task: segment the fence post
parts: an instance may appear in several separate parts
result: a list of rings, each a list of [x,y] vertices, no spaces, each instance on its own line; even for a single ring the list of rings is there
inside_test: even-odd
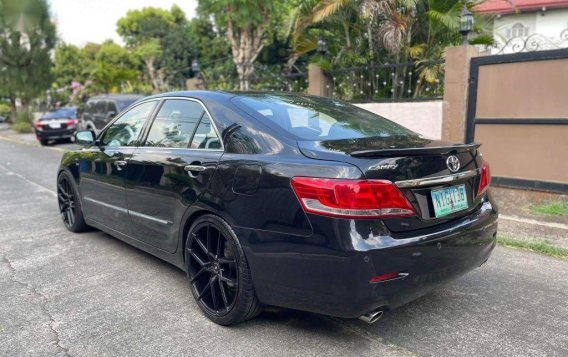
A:
[[[467,108],[467,103],[470,69],[470,59],[479,55],[479,51],[473,46],[465,45],[467,46],[450,47],[446,49],[445,62],[445,74],[443,104],[442,133],[442,140],[465,143],[465,135]]]
[[[331,96],[331,81],[321,67],[316,64],[309,64],[308,71],[308,94],[312,95],[321,96]]]

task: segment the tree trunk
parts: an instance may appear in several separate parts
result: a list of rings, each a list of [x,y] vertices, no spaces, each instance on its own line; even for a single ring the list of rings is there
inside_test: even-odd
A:
[[[153,57],[147,57],[143,59],[147,69],[150,80],[155,91],[159,92],[161,88],[161,85],[156,72],[154,65],[155,58]]]
[[[9,99],[10,99],[11,116],[9,117],[11,123],[15,123],[17,116],[16,97],[11,95]]]
[[[232,54],[239,78],[239,90],[249,90],[250,86],[250,79],[254,71],[253,64],[263,47],[263,37],[265,30],[264,24],[255,26],[249,25],[239,29],[236,29],[232,21],[227,22],[227,37],[230,41]]]

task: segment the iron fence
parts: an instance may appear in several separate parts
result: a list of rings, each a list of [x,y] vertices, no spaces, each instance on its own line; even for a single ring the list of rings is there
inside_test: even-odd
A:
[[[335,98],[353,101],[413,101],[439,99],[443,97],[444,69],[444,60],[439,60],[429,61],[411,62],[392,64],[371,65],[333,70],[328,72],[330,81],[326,86],[328,95]]]
[[[307,73],[284,73],[282,74],[272,74],[259,77],[252,77],[249,82],[249,90],[291,92],[306,93],[308,86],[308,78]],[[232,77],[222,78],[211,80],[203,79],[203,84],[206,89],[215,90],[239,90],[239,79],[233,75]]]
[[[568,28],[566,28],[557,35],[553,36],[534,33],[527,36],[513,37],[505,40],[498,37],[493,45],[491,45],[480,47],[480,55],[495,55],[530,52],[568,48]]]

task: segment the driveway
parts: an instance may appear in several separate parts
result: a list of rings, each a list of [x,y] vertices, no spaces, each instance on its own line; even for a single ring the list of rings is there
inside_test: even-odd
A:
[[[37,144],[0,137],[0,302],[0,355],[62,355],[85,356],[112,355],[251,355],[294,356],[328,355],[409,356],[568,356],[568,262],[528,252],[498,247],[487,264],[433,293],[386,315],[375,324],[369,325],[357,320],[346,320],[290,310],[270,308],[255,319],[234,327],[217,326],[203,317],[192,299],[184,273],[168,264],[98,231],[76,235],[68,232],[60,221],[55,195],[55,178],[58,162],[62,154],[60,146],[41,148]]]

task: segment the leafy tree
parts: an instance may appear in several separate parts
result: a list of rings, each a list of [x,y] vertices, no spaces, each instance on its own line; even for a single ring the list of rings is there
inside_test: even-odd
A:
[[[201,65],[201,70],[200,75],[206,83],[208,87],[216,88],[215,82],[225,82],[227,78],[231,78],[236,75],[235,66],[231,58],[231,50],[230,45],[224,33],[219,31],[215,27],[213,22],[207,14],[199,14],[188,22],[187,35],[193,45],[196,57]],[[223,89],[234,89],[229,85]]]
[[[92,69],[92,64],[94,61],[94,56],[92,59],[88,58],[86,51],[74,45],[61,43],[55,48],[54,58],[53,73],[55,78],[55,82],[58,87],[68,87],[74,81],[85,83],[89,77]]]
[[[135,54],[141,58],[145,65],[152,84],[153,88],[158,89],[163,86],[163,71],[158,71],[156,67],[156,61],[158,57],[162,54],[162,51],[159,40],[155,39],[150,39],[138,45],[135,49]]]
[[[20,98],[23,106],[27,107],[33,98],[49,87],[51,80],[51,61],[50,54],[56,43],[56,33],[54,25],[50,18],[49,9],[46,0],[0,0],[0,87],[10,101],[13,121],[16,117],[16,99]]]
[[[213,63],[221,59],[229,58],[231,54],[231,50],[230,45],[225,35],[216,29],[213,22],[210,20],[209,16],[203,14],[199,14],[188,22],[187,34],[194,47],[200,62],[204,64]]]
[[[266,0],[262,1],[248,0],[200,0],[199,5],[199,11],[204,14],[208,14],[214,18],[217,26],[223,28],[230,43],[233,60],[235,64],[239,79],[239,86],[241,90],[249,90],[250,79],[254,71],[254,62],[268,41],[267,35],[272,29],[271,25],[282,22],[289,5],[287,1],[277,0]]]
[[[129,48],[133,48],[137,53],[141,54],[149,77],[156,91],[164,90],[166,82],[172,85],[178,85],[183,79],[189,75],[191,60],[193,56],[191,40],[187,35],[187,29],[188,23],[184,13],[178,6],[174,5],[170,11],[151,7],[130,11],[117,22],[117,30]]]
[[[94,63],[94,68],[91,74],[93,79],[94,85],[106,92],[114,92],[118,91],[120,87],[128,81],[134,80],[140,75],[137,69],[139,64],[136,57],[126,49],[109,40],[102,44],[96,55]]]

